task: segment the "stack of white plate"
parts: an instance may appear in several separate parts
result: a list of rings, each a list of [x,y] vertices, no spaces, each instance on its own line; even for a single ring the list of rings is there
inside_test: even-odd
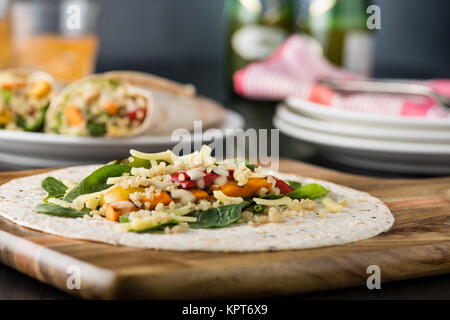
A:
[[[105,163],[115,159],[120,159],[128,156],[130,148],[148,152],[158,152],[170,149],[176,145],[179,141],[171,139],[171,136],[141,136],[119,139],[66,136],[51,134],[0,130],[0,170],[68,166],[80,164]],[[198,145],[204,142],[209,143],[211,139],[218,140],[224,139],[229,135],[234,135],[233,131],[228,129],[239,129],[244,127],[244,120],[242,116],[232,110],[227,110],[226,119],[215,135],[204,137],[200,132],[181,138],[186,146]]]
[[[429,174],[433,175],[450,174],[450,120],[425,120],[414,118],[375,115],[352,111],[335,109],[322,105],[297,98],[291,97],[278,106],[274,121],[274,125],[287,135],[316,146],[321,154],[333,161],[360,168],[401,173]]]

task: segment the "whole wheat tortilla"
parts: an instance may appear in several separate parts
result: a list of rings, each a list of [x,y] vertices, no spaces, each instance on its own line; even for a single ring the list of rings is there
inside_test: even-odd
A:
[[[314,213],[299,217],[292,217],[284,222],[251,226],[247,224],[236,224],[228,227],[213,229],[191,229],[184,233],[166,235],[162,232],[156,232],[140,234],[128,232],[124,233],[116,231],[113,227],[114,223],[105,219],[65,218],[36,213],[33,209],[46,195],[39,185],[46,176],[79,181],[99,166],[80,166],[13,180],[0,187],[0,215],[20,225],[45,232],[69,238],[90,240],[125,246],[183,251],[191,250],[236,252],[253,251],[269,251],[310,248],[342,244],[373,237],[393,226],[394,218],[389,209],[378,199],[366,193],[328,182],[292,175],[273,173],[276,177],[307,183],[320,183],[331,190],[331,197],[347,201],[348,205],[338,213],[328,213],[328,217],[320,217]]]

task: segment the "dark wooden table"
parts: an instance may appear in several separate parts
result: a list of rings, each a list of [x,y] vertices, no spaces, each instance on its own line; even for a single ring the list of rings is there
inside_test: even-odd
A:
[[[199,65],[194,64],[181,67],[175,66],[149,67],[143,70],[181,81],[193,83],[197,87],[199,92],[222,102],[228,107],[241,113],[245,119],[247,128],[273,128],[272,119],[275,108],[275,103],[267,102],[254,102],[234,97],[229,97],[223,87],[223,73],[215,64],[207,65],[203,64]],[[285,297],[276,297],[283,299],[450,299],[450,275],[446,275],[389,283],[382,283],[380,290],[370,290],[365,287],[361,287],[291,296]],[[71,299],[74,298],[65,293],[26,276],[12,269],[0,264],[0,299]],[[336,164],[322,158],[308,145],[300,145],[289,137],[280,135],[280,157],[291,158],[342,171],[374,176],[396,177],[409,177],[404,175],[394,175],[381,172],[377,172],[356,169]],[[139,66],[127,65],[119,68],[128,69],[143,69]],[[109,67],[100,66],[99,71],[103,71]],[[291,148],[295,144],[297,148]]]

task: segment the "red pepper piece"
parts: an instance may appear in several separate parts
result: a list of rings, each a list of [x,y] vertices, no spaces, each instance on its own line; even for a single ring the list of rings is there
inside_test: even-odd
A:
[[[173,182],[177,182],[180,183],[181,187],[185,189],[188,188],[198,187],[197,181],[195,181],[191,180],[190,176],[185,172],[178,172],[171,175],[172,179]],[[218,174],[212,172],[210,173],[206,173],[204,177],[202,178],[204,183],[204,187],[211,186],[214,182],[219,176]],[[183,181],[180,181],[179,176],[183,173],[184,177]]]
[[[172,181],[180,183],[180,184],[183,189],[196,187],[197,185],[196,181],[191,181],[189,175],[185,172],[178,172],[171,175],[171,177]],[[184,177],[183,181],[180,181],[179,177],[182,173],[184,176]]]
[[[146,108],[140,108],[133,111],[127,113],[127,117],[131,120],[140,120],[144,117],[146,112]],[[142,117],[138,118],[139,113],[140,114],[142,114]]]
[[[213,172],[209,172],[211,173],[206,173],[204,177],[203,178],[204,183],[205,187],[212,185],[214,182],[219,176],[219,175]]]
[[[275,185],[275,187],[279,189],[281,194],[286,194],[295,190],[287,184],[287,183],[282,180],[276,179],[277,181]]]

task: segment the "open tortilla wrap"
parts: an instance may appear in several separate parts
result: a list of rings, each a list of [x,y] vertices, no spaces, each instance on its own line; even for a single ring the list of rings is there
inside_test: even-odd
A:
[[[169,135],[176,129],[181,128],[193,131],[195,120],[201,120],[204,128],[212,127],[223,122],[225,115],[224,107],[209,99],[197,96],[193,87],[189,85],[184,85],[151,75],[143,73],[127,71],[115,71],[102,74],[92,75],[77,81],[69,85],[54,98],[47,113],[46,132],[64,133],[89,136],[89,131],[83,130],[75,131],[54,129],[61,124],[61,113],[67,105],[68,97],[85,91],[86,84],[101,81],[114,81],[120,84],[119,87],[126,88],[127,93],[139,95],[147,101],[140,123],[134,124],[128,128],[122,128],[117,135],[111,134],[106,130],[104,135],[112,137],[117,136],[121,137],[141,135]],[[80,109],[92,107],[82,105]],[[104,92],[109,89],[100,89]],[[126,118],[125,114],[122,118]]]
[[[62,86],[50,74],[40,71],[24,68],[13,68],[11,69],[5,69],[0,71],[0,128],[13,130],[28,131],[36,132],[42,130],[44,125],[45,116],[51,100]]]
[[[311,248],[343,244],[373,237],[389,229],[394,224],[394,217],[382,201],[366,193],[332,183],[299,176],[270,172],[273,176],[287,180],[293,180],[305,183],[319,183],[329,189],[334,197],[347,202],[347,206],[337,213],[330,213],[325,219],[314,213],[301,216],[294,216],[281,223],[271,223],[258,225],[236,224],[223,228],[201,229],[189,229],[186,233],[168,234],[159,231],[148,233],[119,232],[113,228],[114,223],[105,219],[65,218],[45,215],[36,213],[33,208],[47,195],[41,188],[40,183],[45,177],[50,176],[61,179],[71,179],[78,182],[96,168],[95,165],[69,168],[10,181],[0,187],[0,215],[20,225],[45,232],[69,238],[89,240],[119,245],[146,248],[185,251],[189,250],[234,252],[257,251],[269,251]],[[318,211],[325,210],[318,205]]]

